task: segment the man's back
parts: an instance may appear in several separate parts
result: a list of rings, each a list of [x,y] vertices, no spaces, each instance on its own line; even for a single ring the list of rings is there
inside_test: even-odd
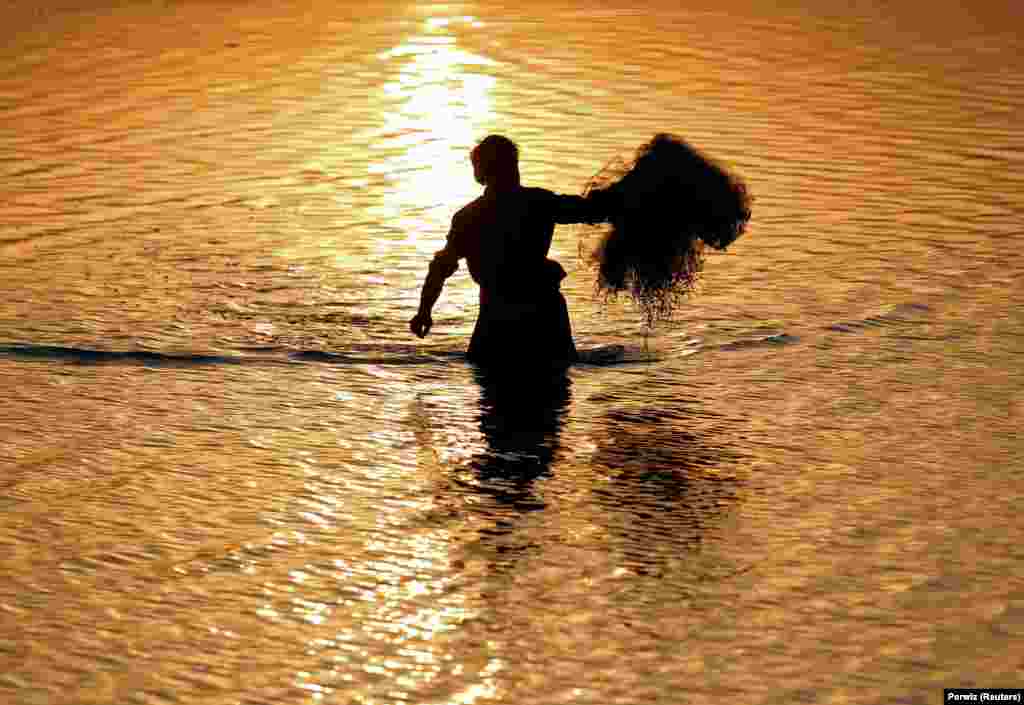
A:
[[[472,277],[482,288],[484,295],[517,299],[527,297],[539,288],[547,289],[558,282],[551,280],[551,266],[547,259],[554,230],[554,203],[558,196],[544,189],[520,187],[501,191],[488,189],[484,194],[463,208],[454,216],[448,246],[456,257],[465,257]]]
[[[521,187],[516,146],[508,139],[494,134],[484,139],[471,153],[476,180],[486,187],[484,194],[455,213],[445,247],[433,256],[422,290],[419,310],[410,322],[410,329],[421,338],[427,334],[433,323],[430,312],[441,291],[444,281],[458,269],[458,260],[466,258],[471,275],[481,288],[479,313],[467,355],[477,363],[518,368],[525,364],[564,364],[577,358],[566,303],[558,287],[566,272],[559,264],[547,257],[556,223],[598,222],[606,218],[609,204],[607,195],[593,190],[585,197],[559,195],[545,189]]]

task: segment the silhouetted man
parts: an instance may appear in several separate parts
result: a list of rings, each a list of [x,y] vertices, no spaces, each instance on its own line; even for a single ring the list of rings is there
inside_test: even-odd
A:
[[[431,311],[440,294],[445,280],[458,269],[458,261],[465,257],[472,278],[480,287],[479,312],[468,350],[468,358],[481,365],[568,364],[577,358],[566,303],[560,291],[560,281],[567,275],[559,263],[547,257],[556,223],[595,223],[607,219],[607,193],[596,190],[584,197],[556,194],[545,189],[523,187],[520,182],[517,145],[503,136],[489,135],[470,152],[475,178],[485,189],[484,193],[455,214],[445,248],[435,253],[423,285],[418,313],[410,321],[410,330],[422,339],[432,327]]]

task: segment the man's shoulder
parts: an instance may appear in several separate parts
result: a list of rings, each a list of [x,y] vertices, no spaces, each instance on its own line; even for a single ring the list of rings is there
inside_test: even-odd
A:
[[[486,192],[459,209],[453,216],[453,227],[469,226],[498,206],[498,202],[493,195],[489,198]],[[516,200],[520,199],[531,204],[550,204],[558,198],[557,194],[547,189],[538,187],[521,187],[517,192]]]
[[[453,217],[453,223],[465,223],[473,220],[481,211],[485,206],[485,200],[483,194],[460,208],[456,212]]]
[[[545,218],[550,215],[556,207],[558,196],[557,194],[547,189],[538,187],[525,187],[523,190],[523,202],[526,209],[532,213],[543,214]]]
[[[550,200],[556,197],[557,194],[547,189],[538,187],[525,187],[523,190],[528,198],[539,200]]]

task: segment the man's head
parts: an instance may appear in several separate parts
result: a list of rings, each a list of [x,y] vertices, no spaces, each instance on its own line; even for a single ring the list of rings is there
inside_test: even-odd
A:
[[[480,184],[490,186],[518,186],[520,179],[518,165],[518,149],[514,142],[503,136],[493,134],[484,138],[471,152],[471,160],[473,165],[475,178]]]

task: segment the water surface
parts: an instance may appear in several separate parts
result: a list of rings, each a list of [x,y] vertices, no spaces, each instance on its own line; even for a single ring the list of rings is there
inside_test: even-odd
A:
[[[1008,2],[917,10],[883,2],[847,4],[659,3],[640,12],[626,4],[144,3],[56,3],[46,14],[11,8],[0,51],[0,465],[0,700],[21,703],[645,703],[936,702],[944,686],[1020,686],[1024,657],[1023,534],[1014,502],[1021,487],[1022,236],[1022,23]],[[726,254],[710,256],[699,296],[648,336],[633,307],[597,301],[583,251],[595,234],[565,227],[556,234],[555,254],[571,272],[564,286],[580,347],[627,346],[624,364],[581,366],[532,386],[485,379],[461,356],[474,320],[476,291],[464,270],[449,281],[424,342],[406,332],[430,254],[441,246],[453,210],[477,194],[466,152],[485,133],[501,130],[521,143],[524,181],[574,194],[603,166],[664,129],[681,134],[744,175],[755,197],[753,226]]]

